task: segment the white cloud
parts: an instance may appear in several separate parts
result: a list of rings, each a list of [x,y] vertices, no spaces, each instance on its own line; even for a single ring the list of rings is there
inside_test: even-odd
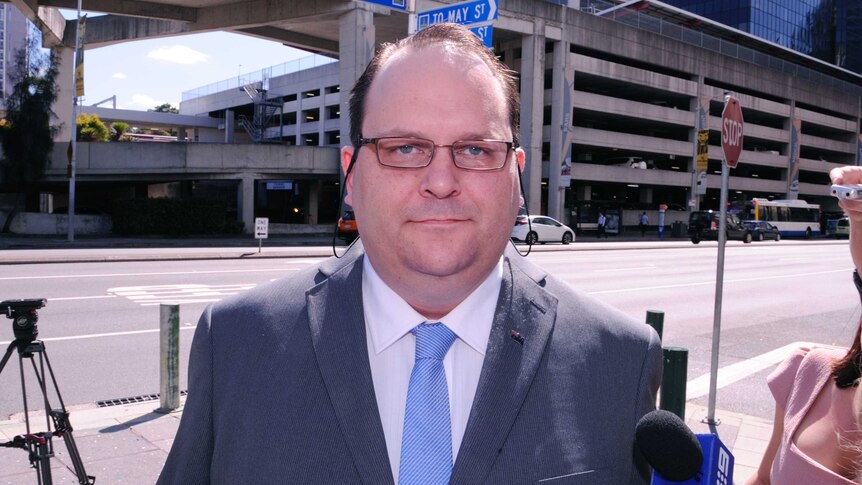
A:
[[[149,52],[147,56],[152,59],[179,64],[195,64],[208,61],[209,57],[205,54],[183,45],[175,45],[173,46],[162,46]]]
[[[121,72],[116,72],[118,73],[113,74],[112,78],[122,80],[127,79],[127,75],[126,74]]]
[[[144,94],[133,94],[131,102],[127,103],[127,106],[134,107],[140,107],[148,109],[151,109],[159,105],[164,104],[165,101],[160,100],[156,100],[156,99]]]

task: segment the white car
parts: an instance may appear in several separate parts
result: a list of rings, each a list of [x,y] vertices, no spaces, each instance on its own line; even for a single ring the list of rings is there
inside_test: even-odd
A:
[[[522,241],[530,244],[552,242],[560,242],[567,245],[575,239],[574,232],[571,228],[549,217],[540,215],[533,215],[529,216],[529,223],[526,215],[519,215],[516,220],[511,235],[512,240]]]

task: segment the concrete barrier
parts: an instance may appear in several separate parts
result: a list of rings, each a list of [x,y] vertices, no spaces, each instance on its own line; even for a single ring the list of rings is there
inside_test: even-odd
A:
[[[64,235],[68,233],[68,214],[56,214],[19,212],[14,215],[10,225],[10,232],[17,234],[40,235]],[[112,230],[112,218],[108,215],[75,215],[75,233],[79,235],[99,235],[110,234]],[[0,211],[0,220],[5,220],[8,215],[7,211]]]

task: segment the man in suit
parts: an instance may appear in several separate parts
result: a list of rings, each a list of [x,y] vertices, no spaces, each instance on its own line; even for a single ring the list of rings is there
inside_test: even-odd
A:
[[[468,29],[452,24],[439,24],[378,51],[351,93],[351,146],[342,149],[348,202],[353,207],[362,239],[344,255],[207,308],[197,328],[190,361],[188,397],[179,430],[159,483],[467,483],[647,484],[647,468],[634,450],[634,429],[639,418],[654,407],[661,366],[660,342],[652,329],[575,290],[523,259],[508,243],[521,200],[518,178],[526,157],[518,145],[518,98],[514,76]]]

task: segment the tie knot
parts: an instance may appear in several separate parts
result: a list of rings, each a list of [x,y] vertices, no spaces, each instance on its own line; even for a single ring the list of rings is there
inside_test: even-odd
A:
[[[411,331],[416,336],[416,359],[431,359],[442,360],[445,356],[457,336],[442,323],[432,323],[430,324],[421,324],[417,326]]]

